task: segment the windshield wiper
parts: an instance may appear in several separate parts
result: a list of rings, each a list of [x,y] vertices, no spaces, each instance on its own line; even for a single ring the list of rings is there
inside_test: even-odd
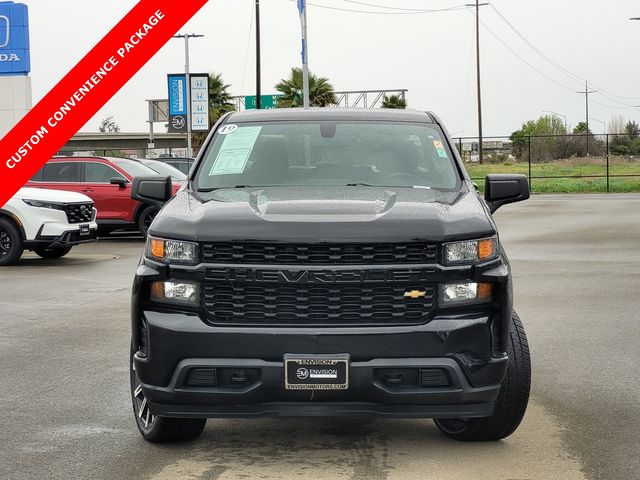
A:
[[[258,188],[257,186],[249,185],[238,185],[234,186],[213,187],[209,188],[201,188],[197,189],[197,192],[202,193],[207,193],[223,189],[232,189],[253,188]]]

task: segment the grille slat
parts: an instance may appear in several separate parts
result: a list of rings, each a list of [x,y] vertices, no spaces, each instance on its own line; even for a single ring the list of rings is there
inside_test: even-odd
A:
[[[81,204],[65,205],[63,210],[65,211],[69,224],[87,223],[91,222],[93,213],[93,203],[83,203]]]
[[[417,242],[394,244],[319,244],[314,245],[296,244],[262,244],[217,242],[203,244],[203,258],[206,263],[252,264],[306,265],[329,264],[360,264],[364,265],[379,264],[422,264],[435,262],[437,253],[435,245]]]
[[[206,309],[213,323],[249,325],[299,325],[303,326],[324,325],[344,326],[370,324],[409,324],[420,323],[433,307],[435,287],[431,285],[416,286],[409,287],[392,283],[376,286],[352,286],[346,287],[335,284],[320,287],[301,284],[297,285],[248,285],[244,288],[224,282],[206,283],[204,289],[204,301]],[[418,299],[409,299],[404,297],[405,292],[416,289],[427,292],[425,296]]]

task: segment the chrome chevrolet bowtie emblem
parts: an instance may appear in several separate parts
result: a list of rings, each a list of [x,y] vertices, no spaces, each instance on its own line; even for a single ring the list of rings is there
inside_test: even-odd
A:
[[[426,291],[413,290],[411,291],[405,292],[404,295],[405,298],[416,299],[422,298],[426,296]]]

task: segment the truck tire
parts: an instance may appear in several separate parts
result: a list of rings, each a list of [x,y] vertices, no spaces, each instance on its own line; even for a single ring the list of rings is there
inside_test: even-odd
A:
[[[507,350],[509,361],[507,372],[502,384],[493,415],[489,417],[466,419],[433,419],[437,426],[446,436],[459,441],[496,441],[508,437],[517,429],[526,411],[530,392],[531,378],[531,371],[530,354],[526,334],[521,321],[515,311],[512,316],[510,340]]]
[[[159,208],[155,206],[147,206],[141,211],[138,222],[138,226],[139,230],[146,239],[148,230],[155,217],[159,211]]]
[[[46,259],[56,259],[61,258],[68,254],[71,251],[72,247],[57,247],[53,248],[34,248],[33,251],[39,256]]]
[[[161,417],[152,415],[141,387],[141,384],[135,371],[135,366],[133,360],[133,350],[132,348],[130,359],[131,394],[133,406],[134,416],[138,429],[145,440],[152,443],[176,442],[192,440],[200,436],[206,424],[206,419],[202,418],[190,419]]]
[[[0,266],[14,265],[20,258],[24,250],[22,235],[17,226],[10,220],[6,218],[0,218]]]

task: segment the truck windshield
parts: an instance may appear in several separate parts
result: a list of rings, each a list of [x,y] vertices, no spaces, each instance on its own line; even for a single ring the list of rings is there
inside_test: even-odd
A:
[[[448,145],[441,131],[436,125],[415,123],[317,121],[313,122],[276,122],[225,124],[219,128],[198,169],[196,183],[199,190],[253,186],[352,186],[421,187],[446,190],[458,188],[460,180]]]

